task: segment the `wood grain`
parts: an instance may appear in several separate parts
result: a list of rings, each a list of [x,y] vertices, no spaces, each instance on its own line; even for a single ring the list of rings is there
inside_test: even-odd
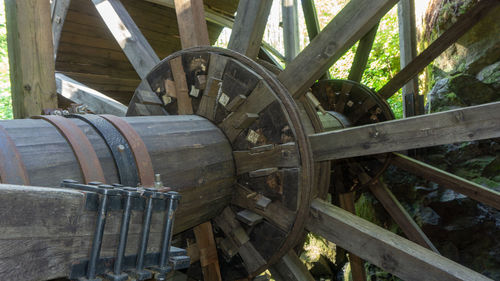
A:
[[[209,46],[210,44],[204,11],[203,0],[174,0],[177,19],[182,48],[185,49],[198,46]]]

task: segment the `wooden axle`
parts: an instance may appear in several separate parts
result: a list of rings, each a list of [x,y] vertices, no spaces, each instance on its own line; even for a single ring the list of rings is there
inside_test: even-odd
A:
[[[85,196],[82,192],[57,188],[63,179],[73,179],[83,182],[79,166],[70,145],[54,126],[43,120],[25,120],[0,121],[16,146],[27,172],[30,183],[35,186],[0,185],[0,229],[0,271],[4,280],[45,280],[69,275],[72,264],[88,257],[95,226],[96,213],[85,209]],[[151,157],[154,172],[159,173],[164,184],[181,193],[183,197],[176,218],[174,233],[178,233],[211,219],[229,204],[235,172],[231,147],[223,133],[206,119],[195,116],[154,116],[148,117],[131,117],[122,119],[131,125],[143,140]],[[119,183],[117,169],[109,149],[100,135],[89,124],[77,119],[71,119],[84,133],[91,143],[98,156],[104,171],[106,183]],[[116,249],[120,224],[120,211],[111,211],[106,225],[101,257],[114,257]],[[133,210],[126,255],[136,254],[139,237],[141,232],[142,212]],[[147,252],[157,252],[160,245],[164,212],[155,212]]]

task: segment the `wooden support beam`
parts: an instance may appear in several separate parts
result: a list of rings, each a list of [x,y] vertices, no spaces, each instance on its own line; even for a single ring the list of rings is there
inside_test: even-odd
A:
[[[203,275],[205,281],[213,281],[222,280],[219,266],[216,246],[215,241],[213,234],[211,222],[206,222],[193,228],[194,233],[200,253],[200,259]]]
[[[297,0],[282,0],[282,15],[283,33],[285,56],[285,62],[288,63],[292,61],[297,55],[300,51],[299,36],[298,9]]]
[[[315,161],[322,161],[361,156],[426,147],[444,144],[500,137],[500,102],[487,104],[420,116],[368,125],[329,132],[314,134],[309,136]]]
[[[288,88],[291,95],[297,98],[306,93],[308,88],[319,78],[323,75],[330,66],[346,51],[360,39],[396,4],[397,0],[351,0],[344,8],[318,35],[286,68],[277,78]]]
[[[379,24],[377,23],[367,34],[360,39],[352,65],[349,73],[348,80],[357,82],[361,82],[362,76],[365,71],[368,60],[374,43],[378,28]]]
[[[138,74],[141,79],[144,79],[149,72],[160,62],[160,60],[153,49],[148,42],[123,5],[119,0],[92,0],[98,12],[117,42],[120,46]]]
[[[240,0],[238,7],[237,14],[238,15],[233,26],[228,46],[228,49],[236,51],[253,59],[257,58],[260,48],[268,18],[272,4],[272,0]]]
[[[400,51],[400,64],[402,69],[408,65],[417,55],[417,40],[416,31],[415,8],[415,0],[401,0],[398,4],[399,39]],[[408,117],[423,114],[423,103],[421,106],[419,102],[418,85],[418,77],[413,77],[407,84],[403,86],[403,111],[404,117]]]
[[[343,248],[358,255],[362,258],[405,280],[426,280],[431,281],[454,280],[492,280],[484,276],[397,235],[348,212],[319,199],[312,201],[310,218],[307,222],[306,228],[314,233],[322,236]]]
[[[315,280],[307,268],[299,258],[296,253],[291,249],[287,254],[269,268],[273,279],[277,281],[313,281]]]
[[[207,26],[204,11],[203,0],[174,0],[177,19],[181,41],[181,45],[183,49],[199,46],[210,46]]]
[[[127,111],[127,106],[124,105],[116,101],[97,91],[96,91],[61,73],[56,73],[56,81],[57,93],[66,98],[78,104],[83,104],[87,106],[89,110],[96,114],[110,114],[118,116],[125,116]]]
[[[53,0],[51,4],[51,8],[52,32],[53,40],[54,58],[56,58],[60,39],[64,23],[71,1],[72,0]]]
[[[55,71],[54,51],[53,47],[50,3],[46,1],[18,0],[5,0],[7,27],[7,35],[10,71],[13,112],[15,118],[24,118],[42,114],[43,109],[52,109],[57,107],[57,100],[56,87],[54,75]]]
[[[500,210],[500,192],[484,187],[478,184],[452,174],[407,156],[397,153],[392,153],[397,157],[394,157],[391,163],[396,166],[416,175],[439,184],[446,188],[448,188],[465,195],[475,200]]]
[[[439,252],[430,240],[415,222],[394,195],[382,181],[378,181],[369,185],[370,191],[374,194],[377,199],[384,207],[384,208],[390,215],[402,230],[408,239],[439,254]]]
[[[458,18],[456,22],[419,55],[397,74],[381,89],[378,92],[383,98],[388,99],[409,81],[413,78],[430,63],[477,23],[495,7],[500,4],[500,1],[496,0],[483,0],[479,2],[467,12]]]

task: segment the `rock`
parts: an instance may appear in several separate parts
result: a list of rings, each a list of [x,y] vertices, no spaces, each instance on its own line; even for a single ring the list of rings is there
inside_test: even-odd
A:
[[[450,78],[448,85],[449,90],[453,93],[462,101],[467,105],[476,105],[495,101],[500,100],[500,92],[496,90],[491,86],[482,82],[475,77],[471,75],[465,74],[459,74]]]
[[[321,255],[319,259],[315,262],[314,262],[312,267],[310,270],[311,274],[317,279],[322,278],[328,278],[332,276],[333,276],[333,272],[331,268],[332,264],[327,258],[322,255]]]
[[[495,177],[499,175],[500,173],[500,156],[497,157],[487,165],[484,168],[481,175],[485,177]]]
[[[436,82],[436,83],[430,92],[428,93],[427,98],[426,111],[430,113],[443,111],[466,106],[466,104],[455,94],[449,89],[450,78],[445,78]]]
[[[476,78],[482,82],[487,84],[491,84],[495,89],[500,89],[500,61],[499,61],[494,64],[490,65],[486,67],[477,74]]]

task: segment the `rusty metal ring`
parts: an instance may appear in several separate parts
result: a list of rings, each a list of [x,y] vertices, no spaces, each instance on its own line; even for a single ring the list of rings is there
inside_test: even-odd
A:
[[[0,125],[0,182],[3,183],[23,185],[30,185],[29,180],[27,172],[25,166],[17,149],[13,141],[10,137],[5,129]]]
[[[154,187],[154,172],[151,159],[147,148],[142,139],[132,127],[132,126],[120,118],[112,115],[108,115],[99,115],[108,121],[116,127],[127,141],[134,155],[136,163],[137,169],[142,186],[149,187]]]
[[[50,115],[45,115],[43,116],[34,116],[33,119],[41,119],[47,121],[57,128],[61,134],[68,142],[72,149],[79,164],[85,182],[88,183],[94,181],[105,182],[103,170],[97,155],[92,145],[85,134],[83,132],[76,124],[69,119],[60,116]]]

